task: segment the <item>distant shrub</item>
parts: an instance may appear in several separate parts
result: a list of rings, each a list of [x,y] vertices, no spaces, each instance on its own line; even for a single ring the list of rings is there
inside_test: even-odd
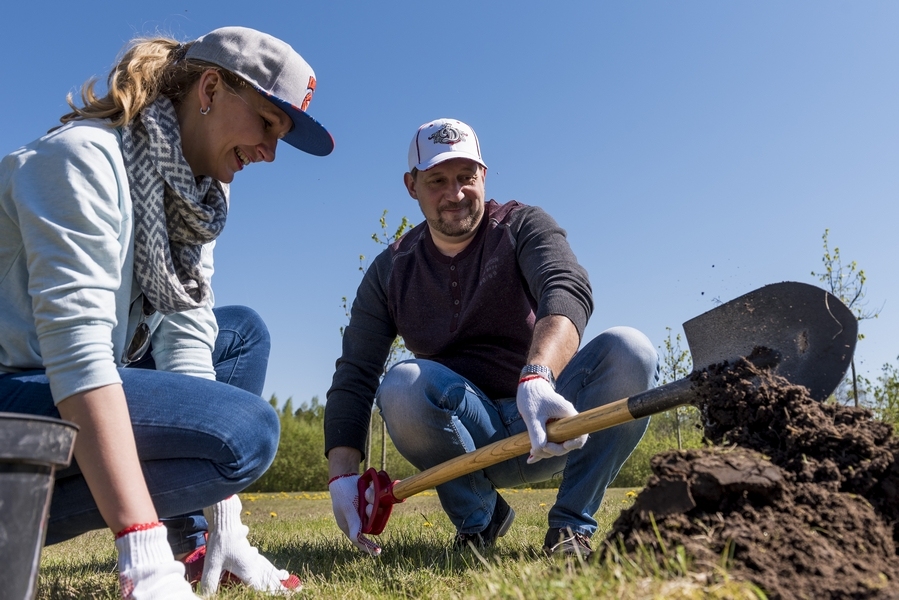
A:
[[[652,417],[646,433],[612,483],[610,487],[644,487],[651,473],[650,460],[655,454],[678,448],[675,415],[674,409]],[[681,448],[699,448],[702,444],[702,432],[698,410],[693,407],[680,407],[681,435]]]
[[[324,455],[324,408],[315,396],[309,405],[293,411],[292,400],[288,399],[280,410],[281,436],[276,457],[267,472],[245,491],[254,492],[327,491],[328,470],[327,461]],[[649,465],[650,459],[657,454],[677,447],[674,411],[669,411],[652,418],[646,433],[613,482],[612,487],[643,487],[651,473]],[[698,412],[693,407],[681,407],[681,439],[683,448],[694,448],[702,445],[702,436]],[[392,479],[404,479],[418,473],[417,469],[401,456],[388,435],[386,442],[386,471]],[[372,438],[370,464],[378,470],[382,469],[381,417],[376,410],[372,416]],[[558,488],[562,478],[554,478],[527,486],[536,489]],[[278,399],[272,395],[271,404],[277,407]]]
[[[294,411],[292,399],[288,399],[279,411],[281,427],[281,434],[276,457],[267,472],[245,491],[253,492],[327,491],[328,471],[327,459],[324,455],[324,406],[320,404],[317,397],[313,397],[311,403]],[[403,479],[419,472],[403,458],[387,435],[386,470],[392,479]],[[373,436],[370,465],[381,470],[381,419],[376,411],[372,419]],[[269,402],[277,409],[278,399],[274,394]]]
[[[386,440],[386,454],[385,469],[392,480],[404,479],[420,472],[401,455],[394,445],[392,440],[388,434]],[[372,438],[370,462],[371,467],[381,470],[382,446],[382,420],[377,409],[372,416]]]
[[[288,411],[282,411],[280,416],[281,434],[277,453],[273,463],[263,476],[248,488],[247,492],[318,491],[327,489],[328,471],[327,461],[324,454],[322,419],[310,418],[306,415],[297,416]]]

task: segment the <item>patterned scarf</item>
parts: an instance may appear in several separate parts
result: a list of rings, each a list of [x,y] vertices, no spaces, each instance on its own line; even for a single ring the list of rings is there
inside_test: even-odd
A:
[[[182,153],[180,131],[175,110],[169,98],[161,97],[142,110],[139,117],[122,128],[123,153],[133,204],[135,222],[134,272],[143,294],[160,313],[170,314],[205,306],[210,294],[209,283],[203,274],[200,263],[202,245],[212,241],[221,233],[227,217],[229,189],[227,185],[208,177],[196,180]]]

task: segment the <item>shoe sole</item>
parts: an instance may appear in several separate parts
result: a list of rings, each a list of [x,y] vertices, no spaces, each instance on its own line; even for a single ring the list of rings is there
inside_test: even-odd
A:
[[[515,511],[510,506],[509,513],[506,518],[501,525],[497,533],[497,537],[503,537],[507,533],[510,528],[515,517]]]
[[[496,538],[503,537],[509,530],[514,520],[515,516],[514,508],[509,507],[509,512],[497,531]],[[457,545],[454,541],[453,550],[461,550],[467,547],[468,544],[474,542],[469,542],[464,545]],[[482,547],[489,547],[495,545],[495,538],[491,543]]]
[[[559,555],[569,558],[579,556],[587,561],[594,552],[592,549],[584,548],[578,544],[574,537],[570,537],[560,541],[557,545],[551,546],[543,546],[542,550],[547,557]]]

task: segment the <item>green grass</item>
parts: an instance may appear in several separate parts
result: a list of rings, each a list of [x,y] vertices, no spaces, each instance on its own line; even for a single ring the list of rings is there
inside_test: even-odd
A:
[[[546,526],[546,514],[554,500],[555,490],[508,489],[501,492],[518,514],[514,525],[493,549],[483,552],[450,550],[455,530],[444,514],[433,491],[422,493],[396,506],[386,530],[379,538],[384,552],[377,560],[361,554],[346,540],[334,522],[328,493],[241,494],[245,522],[250,528],[250,541],[276,564],[299,575],[306,585],[296,597],[313,599],[422,598],[431,599],[658,598],[764,598],[753,586],[730,580],[725,573],[691,572],[688,561],[673,548],[668,557],[628,556],[615,555],[600,563],[544,557],[540,551]],[[38,599],[119,598],[112,536],[105,531],[86,534],[70,541],[43,549]],[[610,489],[596,516],[600,528],[595,540],[601,539],[623,507],[629,506],[635,493],[625,489]],[[219,598],[238,600],[268,597],[242,587],[220,591]]]

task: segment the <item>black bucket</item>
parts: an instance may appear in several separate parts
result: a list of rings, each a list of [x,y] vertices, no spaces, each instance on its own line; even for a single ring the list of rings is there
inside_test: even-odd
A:
[[[44,543],[56,468],[67,467],[71,461],[77,425],[57,419],[21,414],[0,412],[0,594],[2,598],[29,600],[35,598],[41,550]]]

